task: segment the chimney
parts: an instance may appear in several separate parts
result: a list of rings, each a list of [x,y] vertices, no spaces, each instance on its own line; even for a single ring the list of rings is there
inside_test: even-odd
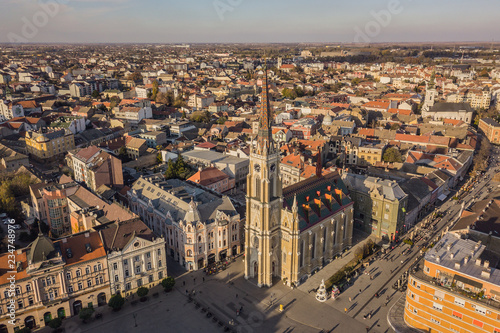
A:
[[[454,253],[450,253],[450,259],[454,259]]]
[[[455,262],[455,269],[460,269],[461,267],[461,266],[460,262]]]
[[[484,270],[481,273],[481,277],[489,279],[491,275],[491,269],[488,268]]]
[[[489,268],[489,261],[487,260],[485,260],[483,265],[485,269],[486,268]]]
[[[447,244],[447,251],[450,251],[452,246],[451,244]]]
[[[464,259],[464,265],[468,263],[469,257],[470,256],[465,256]]]
[[[85,238],[89,238],[90,237],[90,233],[88,232],[85,233]]]
[[[482,261],[480,260],[482,259],[477,258],[475,262],[476,265],[481,266]]]

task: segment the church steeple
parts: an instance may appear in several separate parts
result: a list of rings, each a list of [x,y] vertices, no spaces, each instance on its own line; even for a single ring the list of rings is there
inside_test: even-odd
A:
[[[272,132],[270,123],[272,118],[271,114],[271,110],[269,100],[269,86],[267,72],[267,59],[266,57],[264,67],[264,74],[262,86],[261,101],[261,106],[259,112],[259,121],[258,142],[261,148],[263,148],[271,144],[272,137]]]

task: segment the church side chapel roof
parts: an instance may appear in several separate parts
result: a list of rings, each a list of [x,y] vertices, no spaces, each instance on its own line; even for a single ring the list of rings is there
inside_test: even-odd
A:
[[[352,203],[352,201],[348,195],[350,194],[337,171],[320,177],[316,176],[312,177],[283,189],[284,203],[284,208],[291,210],[295,195],[297,200],[299,220],[299,230],[303,231],[326,219]]]

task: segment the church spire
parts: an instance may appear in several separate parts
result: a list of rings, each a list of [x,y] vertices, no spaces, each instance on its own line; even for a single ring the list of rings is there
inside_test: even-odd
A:
[[[261,102],[261,107],[259,111],[259,122],[258,141],[263,149],[266,145],[266,140],[268,145],[271,142],[272,138],[270,125],[271,117],[269,98],[269,92],[267,72],[267,58],[265,58],[264,71],[264,76],[262,85]]]

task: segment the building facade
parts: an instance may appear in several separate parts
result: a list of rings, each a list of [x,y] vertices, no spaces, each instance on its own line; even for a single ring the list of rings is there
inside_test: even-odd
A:
[[[65,129],[50,131],[43,129],[39,131],[27,131],[25,139],[27,151],[30,156],[40,161],[53,161],[64,156],[68,151],[75,148],[74,134]]]
[[[500,124],[496,121],[490,118],[483,118],[485,119],[480,119],[478,126],[479,130],[482,131],[491,143],[498,144],[500,143]]]
[[[93,192],[102,185],[113,186],[123,186],[122,161],[115,157],[95,146],[91,146],[89,147],[69,152],[66,157],[67,164],[74,171],[74,179],[79,182],[84,182]]]
[[[167,278],[167,268],[165,246],[165,240],[161,237],[156,237],[152,231],[139,219],[134,219],[126,221],[112,223],[96,228],[103,240],[103,243],[106,249],[109,270],[111,294],[121,293],[124,297],[130,295],[136,292],[139,287],[143,286],[149,288],[159,284],[163,278]]]
[[[483,243],[469,237],[465,237],[452,233],[448,233],[427,252],[418,267],[409,274],[404,313],[404,319],[407,324],[418,329],[433,332],[454,333],[477,332],[500,332],[500,294],[499,273],[496,267],[498,260],[498,239]]]
[[[13,292],[8,279],[10,273],[4,271],[0,277],[0,289],[2,293],[0,300],[0,331],[10,333],[25,327],[36,329],[47,326],[50,321],[56,317],[63,318],[74,316],[84,307],[97,307],[106,305],[110,295],[106,256],[99,234],[93,231],[54,241],[40,234],[37,239],[26,248],[17,250],[15,254],[16,258],[16,284]],[[16,321],[13,326],[9,322],[7,304],[15,296]],[[0,255],[0,260],[7,268],[8,254]]]
[[[355,222],[367,232],[379,238],[384,238],[390,240],[398,239],[398,234],[402,232],[404,227],[408,196],[395,181],[385,180],[378,178],[361,175],[344,173],[342,177],[351,195],[354,202],[354,208]]]
[[[128,194],[131,210],[138,215],[156,235],[165,237],[168,254],[189,270],[196,270],[224,259],[229,256],[234,256],[240,254],[243,241],[242,231],[243,221],[228,197],[221,196],[177,179],[164,180],[163,175],[157,174],[152,176],[139,178],[133,185]]]

